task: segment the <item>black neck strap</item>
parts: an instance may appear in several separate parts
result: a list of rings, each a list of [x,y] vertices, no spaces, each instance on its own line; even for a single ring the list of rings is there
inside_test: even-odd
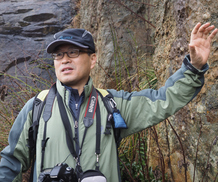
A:
[[[57,97],[59,109],[61,115],[62,121],[64,125],[66,132],[66,138],[68,147],[71,153],[75,159],[77,159],[77,155],[75,150],[74,147],[73,141],[72,130],[69,119],[67,115],[65,107],[62,99],[59,93],[57,91]]]
[[[42,155],[41,166],[41,170],[43,170],[44,157],[45,149],[46,144],[49,138],[46,138],[47,122],[51,116],[52,109],[55,96],[57,96],[57,99],[61,116],[62,121],[64,125],[66,131],[66,135],[67,145],[72,155],[76,161],[78,166],[79,156],[80,156],[82,152],[81,150],[83,145],[87,130],[93,123],[94,121],[94,116],[96,112],[96,154],[97,156],[96,169],[99,169],[99,163],[100,149],[101,129],[101,123],[100,110],[98,102],[98,94],[95,88],[93,86],[92,91],[92,93],[90,94],[83,122],[85,126],[85,129],[82,142],[78,156],[74,148],[74,142],[72,133],[72,129],[62,98],[59,93],[58,93],[56,88],[56,84],[54,84],[51,88],[47,96],[46,101],[46,102],[43,114],[43,118],[45,122],[44,132],[43,136],[42,145]]]
[[[97,120],[96,125],[96,151],[97,159],[96,168],[99,168],[98,162],[98,158],[100,154],[100,148],[101,128],[101,123],[100,110],[98,102],[98,94],[95,88],[93,86],[92,91],[91,95],[90,93],[89,99],[86,110],[83,122],[85,126],[85,129],[80,150],[78,156],[76,153],[73,142],[72,130],[70,122],[68,117],[66,111],[63,101],[59,93],[57,91],[57,98],[60,112],[62,120],[63,123],[66,131],[66,138],[68,147],[70,151],[74,158],[78,163],[79,159],[79,158],[82,153],[82,148],[85,138],[88,128],[93,124],[94,120],[95,113],[96,111],[96,116]]]
[[[95,153],[97,158],[96,163],[96,170],[99,170],[100,165],[99,164],[100,149],[101,133],[101,121],[100,110],[99,103],[97,103],[96,116],[96,153]]]

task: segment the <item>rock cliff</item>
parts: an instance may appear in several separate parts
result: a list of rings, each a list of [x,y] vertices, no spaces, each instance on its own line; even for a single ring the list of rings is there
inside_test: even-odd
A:
[[[110,0],[88,1],[81,0],[80,15],[80,22],[78,26],[83,27],[91,31],[94,35],[97,48],[98,65],[93,72],[94,79],[97,86],[107,88],[112,87],[114,88],[117,83],[122,81],[118,77],[118,72],[122,72],[126,81],[129,82],[127,87],[123,86],[122,88],[131,92],[130,82],[135,82],[135,79],[129,80],[131,75],[137,74],[136,65],[143,61],[138,58],[143,56],[147,58],[147,62],[151,61],[151,56],[153,52],[153,36],[151,30],[155,30],[155,26],[150,22],[146,23],[146,16],[149,20],[150,13],[148,7],[146,10],[146,3],[134,3],[128,0],[123,2]]]
[[[166,0],[162,1],[157,0],[153,1],[146,0],[139,3],[135,1],[104,0],[94,1],[89,1],[81,0],[80,19],[80,26],[88,29],[95,35],[98,52],[98,66],[92,75],[95,77],[96,82],[99,86],[112,87],[116,84],[112,83],[116,79],[117,59],[116,53],[120,51],[121,53],[119,58],[126,61],[131,75],[135,74],[138,70],[134,70],[137,58],[145,54],[144,59],[148,64],[151,60],[154,67],[158,82],[158,87],[161,87],[169,76],[173,74],[181,65],[184,57],[188,52],[188,47],[191,31],[197,22],[211,22],[218,28],[218,6],[217,2],[210,0],[205,1],[203,0],[185,1],[181,0],[175,1]],[[200,93],[193,101],[167,121],[156,126],[158,137],[168,174],[177,182],[190,181],[200,181],[202,180],[213,181],[217,179],[218,149],[217,145],[218,135],[218,100],[217,93],[218,84],[217,80],[218,76],[218,37],[216,37],[212,44],[212,50],[208,61],[210,69],[205,76],[205,85]],[[150,163],[153,167],[160,166],[159,152],[150,156]],[[152,139],[147,142],[150,147],[149,151],[159,151],[156,142]],[[123,89],[131,90],[131,86]]]
[[[38,0],[40,1],[32,0],[21,0],[17,1],[16,0],[12,1],[6,1],[0,2],[0,50],[0,60],[1,64],[0,68],[0,72],[12,74],[12,75],[16,74],[25,76],[30,69],[34,69],[34,73],[43,77],[49,79],[46,69],[49,65],[53,65],[49,55],[45,53],[45,49],[47,44],[53,39],[53,34],[58,31],[63,30],[66,26],[70,24],[72,17],[76,14],[75,5],[73,1],[69,0],[64,0],[60,1],[56,0],[52,1]],[[0,83],[5,84],[4,79],[0,75]],[[42,63],[44,63],[44,69],[39,69],[39,65],[42,68]],[[53,72],[50,72],[50,74],[54,76]],[[35,64],[35,67],[32,65]]]
[[[170,119],[183,145],[183,150],[182,152],[181,146],[172,128],[168,125],[170,140],[171,157],[173,162],[173,171],[176,181],[183,181],[184,179],[180,176],[187,165],[188,170],[187,175],[188,181],[192,181],[194,177],[194,169],[196,169],[195,176],[195,181],[200,181],[203,179],[209,181],[214,181],[217,174],[218,150],[217,144],[218,126],[217,118],[218,114],[218,100],[217,93],[218,84],[217,80],[218,66],[218,37],[216,36],[212,43],[212,50],[208,62],[210,69],[205,75],[205,85],[199,95],[189,104],[187,106],[172,117]],[[160,87],[167,78],[173,72],[179,68],[186,53],[188,53],[188,45],[192,28],[199,22],[205,23],[210,22],[218,28],[218,15],[217,11],[218,5],[216,2],[208,0],[208,1],[199,0],[189,1],[165,1],[163,2],[157,1],[153,3],[156,4],[156,11],[160,13],[155,18],[156,25],[155,42],[160,42],[155,48],[155,52],[153,57],[154,65],[159,82]],[[166,142],[166,136],[164,135],[165,127],[163,123],[159,125],[160,131],[161,141]],[[184,164],[183,152],[186,157],[186,164]],[[165,159],[167,161],[169,165],[169,160]]]

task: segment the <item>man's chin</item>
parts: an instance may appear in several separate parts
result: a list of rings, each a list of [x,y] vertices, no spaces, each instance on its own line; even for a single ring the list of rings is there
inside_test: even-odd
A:
[[[89,79],[89,78],[85,79],[78,80],[72,79],[64,79],[60,80],[62,84],[63,84],[69,87],[75,88],[80,87],[84,87],[87,83]]]
[[[74,85],[76,85],[76,82],[72,80],[60,80],[62,84],[67,85],[65,86],[72,87]]]

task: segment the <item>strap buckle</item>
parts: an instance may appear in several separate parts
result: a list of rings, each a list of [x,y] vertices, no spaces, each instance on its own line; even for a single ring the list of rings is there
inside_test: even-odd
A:
[[[75,162],[76,160],[76,165],[79,166],[80,166],[79,159],[78,157],[74,157]]]
[[[110,98],[110,103],[109,101],[110,104],[113,109],[117,107],[117,105],[113,98]]]
[[[99,158],[101,154],[96,154],[95,152],[97,164],[99,162]]]
[[[96,158],[96,170],[99,170],[100,165],[99,164],[99,158],[101,154],[96,154],[95,152]]]

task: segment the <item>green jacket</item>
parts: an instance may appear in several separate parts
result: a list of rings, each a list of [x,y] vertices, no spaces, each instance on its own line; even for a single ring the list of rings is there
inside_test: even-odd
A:
[[[121,137],[123,138],[127,136],[159,123],[176,112],[187,104],[198,94],[204,83],[204,74],[208,68],[208,65],[205,65],[202,71],[197,70],[187,61],[189,57],[186,57],[182,67],[167,80],[164,87],[157,90],[146,89],[139,92],[135,92],[129,93],[122,90],[118,91],[110,89],[108,90],[112,93],[122,116],[127,123],[128,129],[121,130]],[[21,172],[26,170],[30,167],[29,160],[29,151],[27,146],[28,134],[28,130],[32,123],[32,111],[33,99],[28,101],[19,114],[10,132],[9,139],[9,144],[1,153],[2,158],[0,165],[0,181],[8,182],[15,181],[21,181]],[[66,143],[65,129],[61,120],[57,100],[55,98],[51,117],[48,122],[47,127],[47,137],[49,137],[45,150],[44,168],[52,168],[57,164],[64,161],[70,166],[75,168],[75,161],[70,153]],[[101,155],[99,160],[100,164],[100,170],[106,177],[109,182],[115,182],[119,181],[118,162],[115,143],[114,136],[104,134],[106,124],[107,112],[100,95],[98,99],[101,115]],[[94,118],[94,124],[88,129],[82,149],[82,153],[80,161],[83,171],[95,168],[96,158],[95,151],[96,127]],[[84,88],[85,97],[80,109],[80,115],[78,123],[79,135],[79,141],[81,146],[84,129],[83,119],[92,86],[92,78]],[[38,132],[35,171],[35,182],[40,172],[41,154],[41,140],[43,139],[44,125],[43,119],[41,117]],[[66,108],[67,113],[72,125],[73,136],[75,135],[74,130],[74,121],[69,106],[70,93],[57,79],[57,89],[62,98]]]

